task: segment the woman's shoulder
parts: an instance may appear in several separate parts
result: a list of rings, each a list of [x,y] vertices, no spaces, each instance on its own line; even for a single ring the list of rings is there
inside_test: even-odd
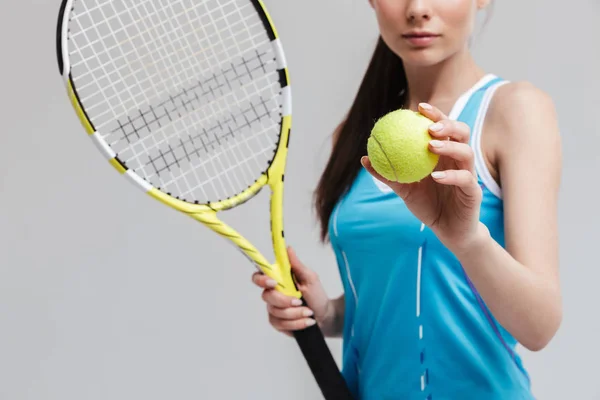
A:
[[[509,81],[497,88],[491,101],[486,118],[495,125],[506,127],[518,127],[521,121],[533,118],[543,118],[552,117],[555,113],[554,101],[548,92],[528,81]]]
[[[549,93],[528,81],[516,81],[506,83],[498,87],[491,100],[486,115],[484,130],[489,143],[493,145],[493,153],[500,157],[505,153],[510,154],[515,146],[533,143],[537,140],[548,140],[557,139],[559,134],[557,113],[553,99]]]
[[[527,81],[507,82],[497,87],[487,110],[483,129],[484,133],[482,139],[483,149],[487,167],[495,181],[501,186],[502,167],[513,163],[503,161],[512,160],[520,154],[525,154],[536,151],[542,141],[547,145],[557,145],[560,141],[560,133],[558,127],[558,120],[554,102],[549,93]]]

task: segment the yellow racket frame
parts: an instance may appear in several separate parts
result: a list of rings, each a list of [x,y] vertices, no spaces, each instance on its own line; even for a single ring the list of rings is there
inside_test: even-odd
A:
[[[145,187],[147,194],[166,205],[191,217],[233,243],[266,275],[278,282],[277,290],[286,295],[298,298],[302,297],[294,281],[288,256],[283,227],[283,207],[284,175],[287,158],[289,138],[292,120],[291,115],[282,116],[281,131],[278,146],[273,160],[268,170],[257,179],[255,183],[239,194],[219,202],[207,204],[193,204],[179,200],[151,186]],[[230,209],[251,199],[265,186],[269,186],[271,191],[270,209],[272,238],[275,262],[271,264],[264,255],[258,251],[254,245],[229,225],[219,219],[218,213],[225,210]],[[79,119],[88,135],[92,136],[97,133],[93,124],[89,119],[78,97],[68,70],[62,72],[66,82],[69,97]],[[122,175],[135,172],[129,170],[115,156],[107,161]],[[279,37],[268,11],[261,0],[257,0],[262,8],[276,40]],[[283,72],[289,86],[289,72],[287,66],[283,66]]]

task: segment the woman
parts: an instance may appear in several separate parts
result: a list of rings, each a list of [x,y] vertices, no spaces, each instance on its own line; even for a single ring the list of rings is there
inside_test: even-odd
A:
[[[344,337],[342,372],[355,396],[360,399],[511,400],[533,398],[528,374],[514,348],[518,342],[531,351],[542,350],[556,333],[562,318],[558,270],[557,203],[561,164],[561,149],[555,108],[549,96],[529,83],[508,82],[479,68],[467,48],[477,12],[489,6],[489,0],[370,0],[380,28],[381,37],[354,103],[335,135],[333,150],[315,194],[323,241],[329,240],[336,255],[345,293],[339,298],[329,299],[315,274],[289,249],[293,268],[310,309],[273,290],[275,283],[256,273],[252,280],[262,289],[272,327],[286,334],[317,322],[328,337]],[[417,110],[432,120],[430,151],[442,156],[435,172],[417,184],[402,185],[387,181],[374,171],[365,155],[367,138],[376,119],[397,108]]]

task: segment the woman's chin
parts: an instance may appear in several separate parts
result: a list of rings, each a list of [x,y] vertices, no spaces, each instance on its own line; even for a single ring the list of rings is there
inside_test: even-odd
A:
[[[433,46],[425,47],[404,47],[394,52],[402,59],[405,66],[424,67],[429,67],[440,63],[445,58],[441,51]]]
[[[414,52],[401,56],[401,57],[406,68],[410,66],[414,67],[425,68],[434,66],[440,63],[444,58],[437,56],[432,52],[422,51],[418,53]]]

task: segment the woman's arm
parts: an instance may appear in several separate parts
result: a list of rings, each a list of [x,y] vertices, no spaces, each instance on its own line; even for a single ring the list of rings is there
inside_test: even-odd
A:
[[[298,287],[309,307],[303,306],[303,302],[296,298],[285,295],[276,290],[277,282],[259,271],[254,272],[252,276],[253,283],[262,289],[262,299],[266,303],[269,322],[275,329],[289,336],[293,336],[292,331],[301,330],[318,322],[323,335],[329,337],[340,337],[343,331],[344,309],[344,296],[332,299],[328,297],[317,273],[303,264],[297,256],[293,249],[289,246],[288,253],[292,269]]]
[[[343,331],[345,307],[345,296],[342,294],[341,296],[329,300],[328,311],[325,318],[323,320],[319,325],[325,337],[338,338],[342,337]]]
[[[552,100],[546,94],[527,83],[512,83],[498,89],[489,111],[485,134],[494,145],[504,202],[506,250],[493,240],[485,226],[481,225],[479,238],[469,248],[454,251],[473,283],[496,318],[520,343],[530,350],[537,351],[545,347],[558,330],[562,317],[562,310],[559,280],[559,269],[557,209],[561,170],[561,148],[557,118]]]

